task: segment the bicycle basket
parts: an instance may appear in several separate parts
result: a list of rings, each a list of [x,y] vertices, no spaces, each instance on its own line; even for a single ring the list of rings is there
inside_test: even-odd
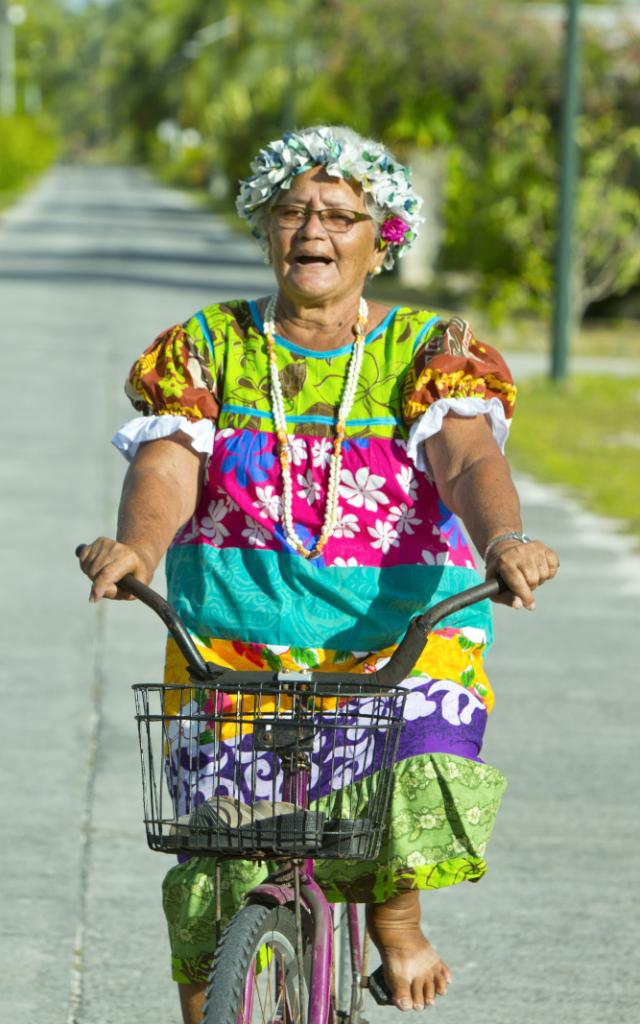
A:
[[[144,818],[150,848],[167,853],[210,854],[248,859],[283,857],[370,859],[378,855],[391,791],[393,767],[407,691],[366,685],[366,676],[330,686],[314,681],[281,681],[269,681],[250,688],[221,687],[134,685],[142,767]]]

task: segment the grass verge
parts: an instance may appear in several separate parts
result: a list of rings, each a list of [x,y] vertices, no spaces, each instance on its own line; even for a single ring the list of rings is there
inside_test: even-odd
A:
[[[39,171],[23,178],[20,183],[11,188],[0,188],[0,214],[9,209],[18,202],[19,199],[37,184],[44,171]]]
[[[33,117],[19,114],[11,116],[0,116],[0,209],[5,209],[14,203],[21,194],[33,185],[38,176],[45,171],[55,158],[58,147],[58,143],[54,123],[45,116]]]
[[[640,377],[609,378],[603,365],[603,375],[575,376],[566,385],[554,385],[545,379],[526,380],[519,387],[517,405],[508,449],[510,461],[514,467],[550,483],[560,484],[575,492],[594,512],[624,520],[629,532],[634,536],[636,548],[640,548]]]

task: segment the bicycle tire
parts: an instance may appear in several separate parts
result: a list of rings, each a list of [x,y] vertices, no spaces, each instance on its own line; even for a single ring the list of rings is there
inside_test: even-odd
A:
[[[288,907],[250,904],[239,911],[225,928],[216,951],[208,982],[201,1024],[270,1024],[277,1019],[287,1024],[299,1024],[308,1020],[308,1005],[310,985],[311,949],[309,938],[303,926],[303,983],[300,987],[296,945],[296,924],[294,911]],[[245,1015],[245,984],[252,971],[251,993],[252,1004]],[[264,949],[270,950],[257,973],[254,969],[257,957],[265,958]],[[278,969],[283,975],[283,982],[278,979]],[[304,1013],[300,1012],[300,999],[303,1003]]]

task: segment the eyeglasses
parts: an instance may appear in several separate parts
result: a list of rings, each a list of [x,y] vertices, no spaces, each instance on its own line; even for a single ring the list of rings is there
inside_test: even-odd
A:
[[[316,215],[325,228],[332,233],[344,233],[348,231],[358,222],[373,219],[369,215],[350,210],[334,208],[322,209],[292,205],[275,205],[271,210],[272,217],[280,227],[290,229],[299,229],[306,224],[312,215]]]

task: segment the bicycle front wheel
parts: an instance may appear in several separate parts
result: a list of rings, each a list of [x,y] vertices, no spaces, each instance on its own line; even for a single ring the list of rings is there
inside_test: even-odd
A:
[[[250,904],[239,911],[229,923],[222,935],[217,949],[209,979],[201,1024],[306,1024],[308,1019],[310,964],[310,941],[302,930],[302,977],[299,968],[295,914],[289,907],[272,907]]]

